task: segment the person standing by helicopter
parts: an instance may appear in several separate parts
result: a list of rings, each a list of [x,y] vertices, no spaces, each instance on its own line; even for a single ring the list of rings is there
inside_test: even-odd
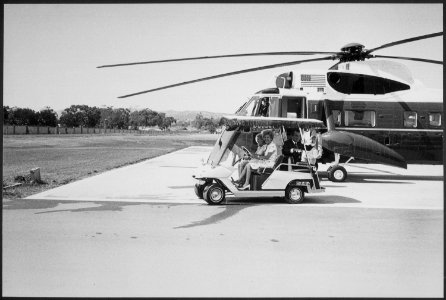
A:
[[[317,132],[314,128],[309,130],[308,128],[303,130],[302,139],[302,143],[304,147],[304,151],[302,153],[302,161],[306,162],[307,161],[317,169],[318,167],[317,159],[321,158],[322,154],[322,141],[321,134]]]

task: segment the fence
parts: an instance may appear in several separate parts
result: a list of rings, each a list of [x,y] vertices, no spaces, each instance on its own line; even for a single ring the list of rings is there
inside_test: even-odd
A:
[[[140,134],[163,135],[169,134],[188,133],[195,133],[197,132],[184,131],[180,130],[176,131],[138,130],[115,129],[109,128],[110,129],[100,128],[74,127],[70,128],[66,127],[57,127],[35,126],[25,126],[3,125],[3,135],[12,135],[35,134],[98,134],[121,133],[136,133]]]

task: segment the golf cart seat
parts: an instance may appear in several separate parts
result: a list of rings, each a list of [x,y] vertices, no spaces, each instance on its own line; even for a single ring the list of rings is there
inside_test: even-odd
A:
[[[312,173],[312,169],[313,168],[309,167],[308,163],[302,162],[297,162],[292,166],[292,170],[294,171],[308,173]]]
[[[276,159],[274,166],[271,168],[259,168],[257,172],[260,174],[270,174],[276,169],[278,165],[282,163],[284,157],[283,155],[279,155]]]

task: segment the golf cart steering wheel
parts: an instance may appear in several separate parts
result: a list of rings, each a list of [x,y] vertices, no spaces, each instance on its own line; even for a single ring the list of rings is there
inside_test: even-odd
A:
[[[244,150],[247,154],[248,155],[251,157],[252,157],[252,154],[251,153],[246,147],[242,146],[242,148],[241,146],[242,150]]]

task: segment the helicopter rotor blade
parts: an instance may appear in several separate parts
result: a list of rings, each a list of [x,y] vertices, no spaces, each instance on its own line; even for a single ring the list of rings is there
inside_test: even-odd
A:
[[[384,58],[399,59],[408,60],[424,62],[438,64],[443,64],[443,61],[432,60],[419,58],[406,57],[392,56],[391,56],[373,55],[374,58]]]
[[[239,57],[254,56],[258,56],[277,55],[275,56],[284,55],[303,55],[326,54],[336,54],[339,52],[328,52],[306,51],[291,51],[289,52],[272,52],[254,53],[236,54],[226,55],[208,56],[198,57],[182,58],[176,59],[160,60],[140,62],[124,63],[118,64],[114,64],[98,66],[97,68],[115,67],[124,66],[144,64],[162,63],[167,62],[183,61],[192,60],[211,59],[216,58]]]
[[[365,51],[366,56],[368,54],[369,54],[374,51],[385,48],[397,45],[415,41],[425,39],[443,35],[443,32],[436,32],[438,33],[429,34],[415,37],[397,41],[391,43],[385,44],[381,46]]]
[[[295,61],[276,64],[247,69],[226,73],[197,79],[180,83],[170,85],[157,88],[126,95],[117,97],[120,98],[125,98],[142,94],[156,91],[189,84],[202,81],[214,79],[229,76],[245,73],[275,68],[280,67],[300,64],[305,62],[309,62],[327,60],[332,60],[336,59],[336,56],[329,56],[327,57],[318,58],[312,59]]]
[[[340,61],[338,62],[334,65],[329,68],[329,70],[332,70],[337,69],[337,66],[342,63]]]

